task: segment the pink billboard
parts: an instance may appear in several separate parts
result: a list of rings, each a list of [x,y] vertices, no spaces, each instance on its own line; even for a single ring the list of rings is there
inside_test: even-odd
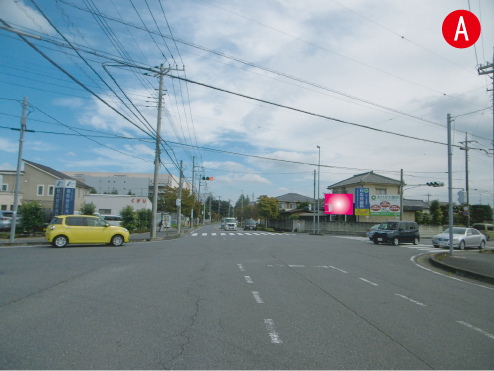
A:
[[[325,194],[325,214],[346,215],[353,215],[353,194]]]

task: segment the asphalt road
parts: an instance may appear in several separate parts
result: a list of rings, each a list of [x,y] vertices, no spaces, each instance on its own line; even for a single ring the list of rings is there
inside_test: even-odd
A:
[[[214,226],[205,226],[185,238],[151,243],[129,243],[122,247],[100,246],[71,246],[61,250],[46,246],[0,248],[0,368],[7,369],[494,369],[494,286],[449,276],[419,265],[411,258],[432,250],[427,246],[399,245],[375,245],[363,238],[285,234],[264,234],[219,232]]]

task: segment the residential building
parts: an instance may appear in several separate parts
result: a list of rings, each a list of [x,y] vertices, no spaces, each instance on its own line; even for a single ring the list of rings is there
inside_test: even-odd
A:
[[[154,174],[150,173],[127,173],[105,172],[90,172],[80,171],[76,172],[70,171],[63,172],[73,178],[83,182],[91,187],[95,188],[97,193],[100,194],[116,192],[121,195],[126,195],[130,194],[141,197],[146,197],[153,194],[154,178]],[[158,181],[158,192],[163,194],[165,185],[175,188],[179,187],[179,177],[169,174],[159,174]],[[191,189],[190,183],[184,182],[183,188]]]
[[[313,198],[305,196],[295,193],[288,193],[281,196],[275,197],[274,198],[278,200],[278,208],[281,210],[289,211],[290,210],[298,209],[298,205],[303,202],[307,202],[311,203],[313,202]]]
[[[23,202],[32,201],[36,201],[40,203],[45,210],[52,210],[53,206],[55,190],[55,180],[66,179],[76,180],[66,174],[60,172],[44,165],[23,159],[24,165],[24,169],[21,173],[20,179],[19,190]],[[84,196],[90,193],[90,187],[80,181],[76,181],[76,185],[74,211],[79,211],[84,200]],[[13,192],[15,188],[16,171],[4,170],[0,172],[3,178],[2,189],[5,188],[9,192]],[[10,209],[10,204],[6,206]],[[12,205],[13,203],[13,195],[12,197]]]
[[[364,173],[357,174],[349,178],[331,185],[327,187],[328,190],[332,190],[332,193],[339,194],[351,194],[356,195],[355,188],[369,188],[369,195],[400,195],[400,189],[401,181],[397,180],[377,174],[372,171]],[[377,223],[386,220],[393,219],[396,217],[382,216],[357,216],[357,221],[365,222],[366,221]],[[404,215],[403,220],[416,220],[409,215],[404,214]],[[343,218],[335,215],[331,220],[338,220]],[[409,219],[405,219],[406,216]],[[348,220],[346,217],[344,220]]]

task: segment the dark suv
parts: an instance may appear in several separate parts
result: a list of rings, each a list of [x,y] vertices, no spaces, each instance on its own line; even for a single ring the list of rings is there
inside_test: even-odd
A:
[[[249,229],[257,231],[257,225],[255,220],[254,220],[248,219],[250,220],[245,220],[244,225],[244,230],[248,230]]]
[[[401,243],[408,242],[417,245],[420,240],[419,228],[417,222],[403,221],[385,221],[380,224],[373,237],[374,244],[385,243],[391,243],[396,246]]]

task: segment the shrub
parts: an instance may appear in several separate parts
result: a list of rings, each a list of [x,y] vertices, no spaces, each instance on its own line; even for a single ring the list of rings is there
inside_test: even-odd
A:
[[[120,211],[121,221],[121,226],[127,229],[131,232],[136,229],[136,219],[134,214],[134,210],[132,206],[126,206]]]
[[[31,233],[42,230],[44,226],[45,222],[45,213],[43,208],[38,202],[34,201],[30,201],[22,204],[19,208],[19,212],[22,216],[20,220],[20,229],[29,233]]]
[[[86,203],[84,202],[81,207],[80,212],[83,215],[94,215],[95,209],[96,211],[96,206],[93,202],[89,203]]]
[[[150,229],[151,227],[152,211],[150,210],[145,209],[141,209],[137,211],[137,215],[136,220],[138,229]]]

